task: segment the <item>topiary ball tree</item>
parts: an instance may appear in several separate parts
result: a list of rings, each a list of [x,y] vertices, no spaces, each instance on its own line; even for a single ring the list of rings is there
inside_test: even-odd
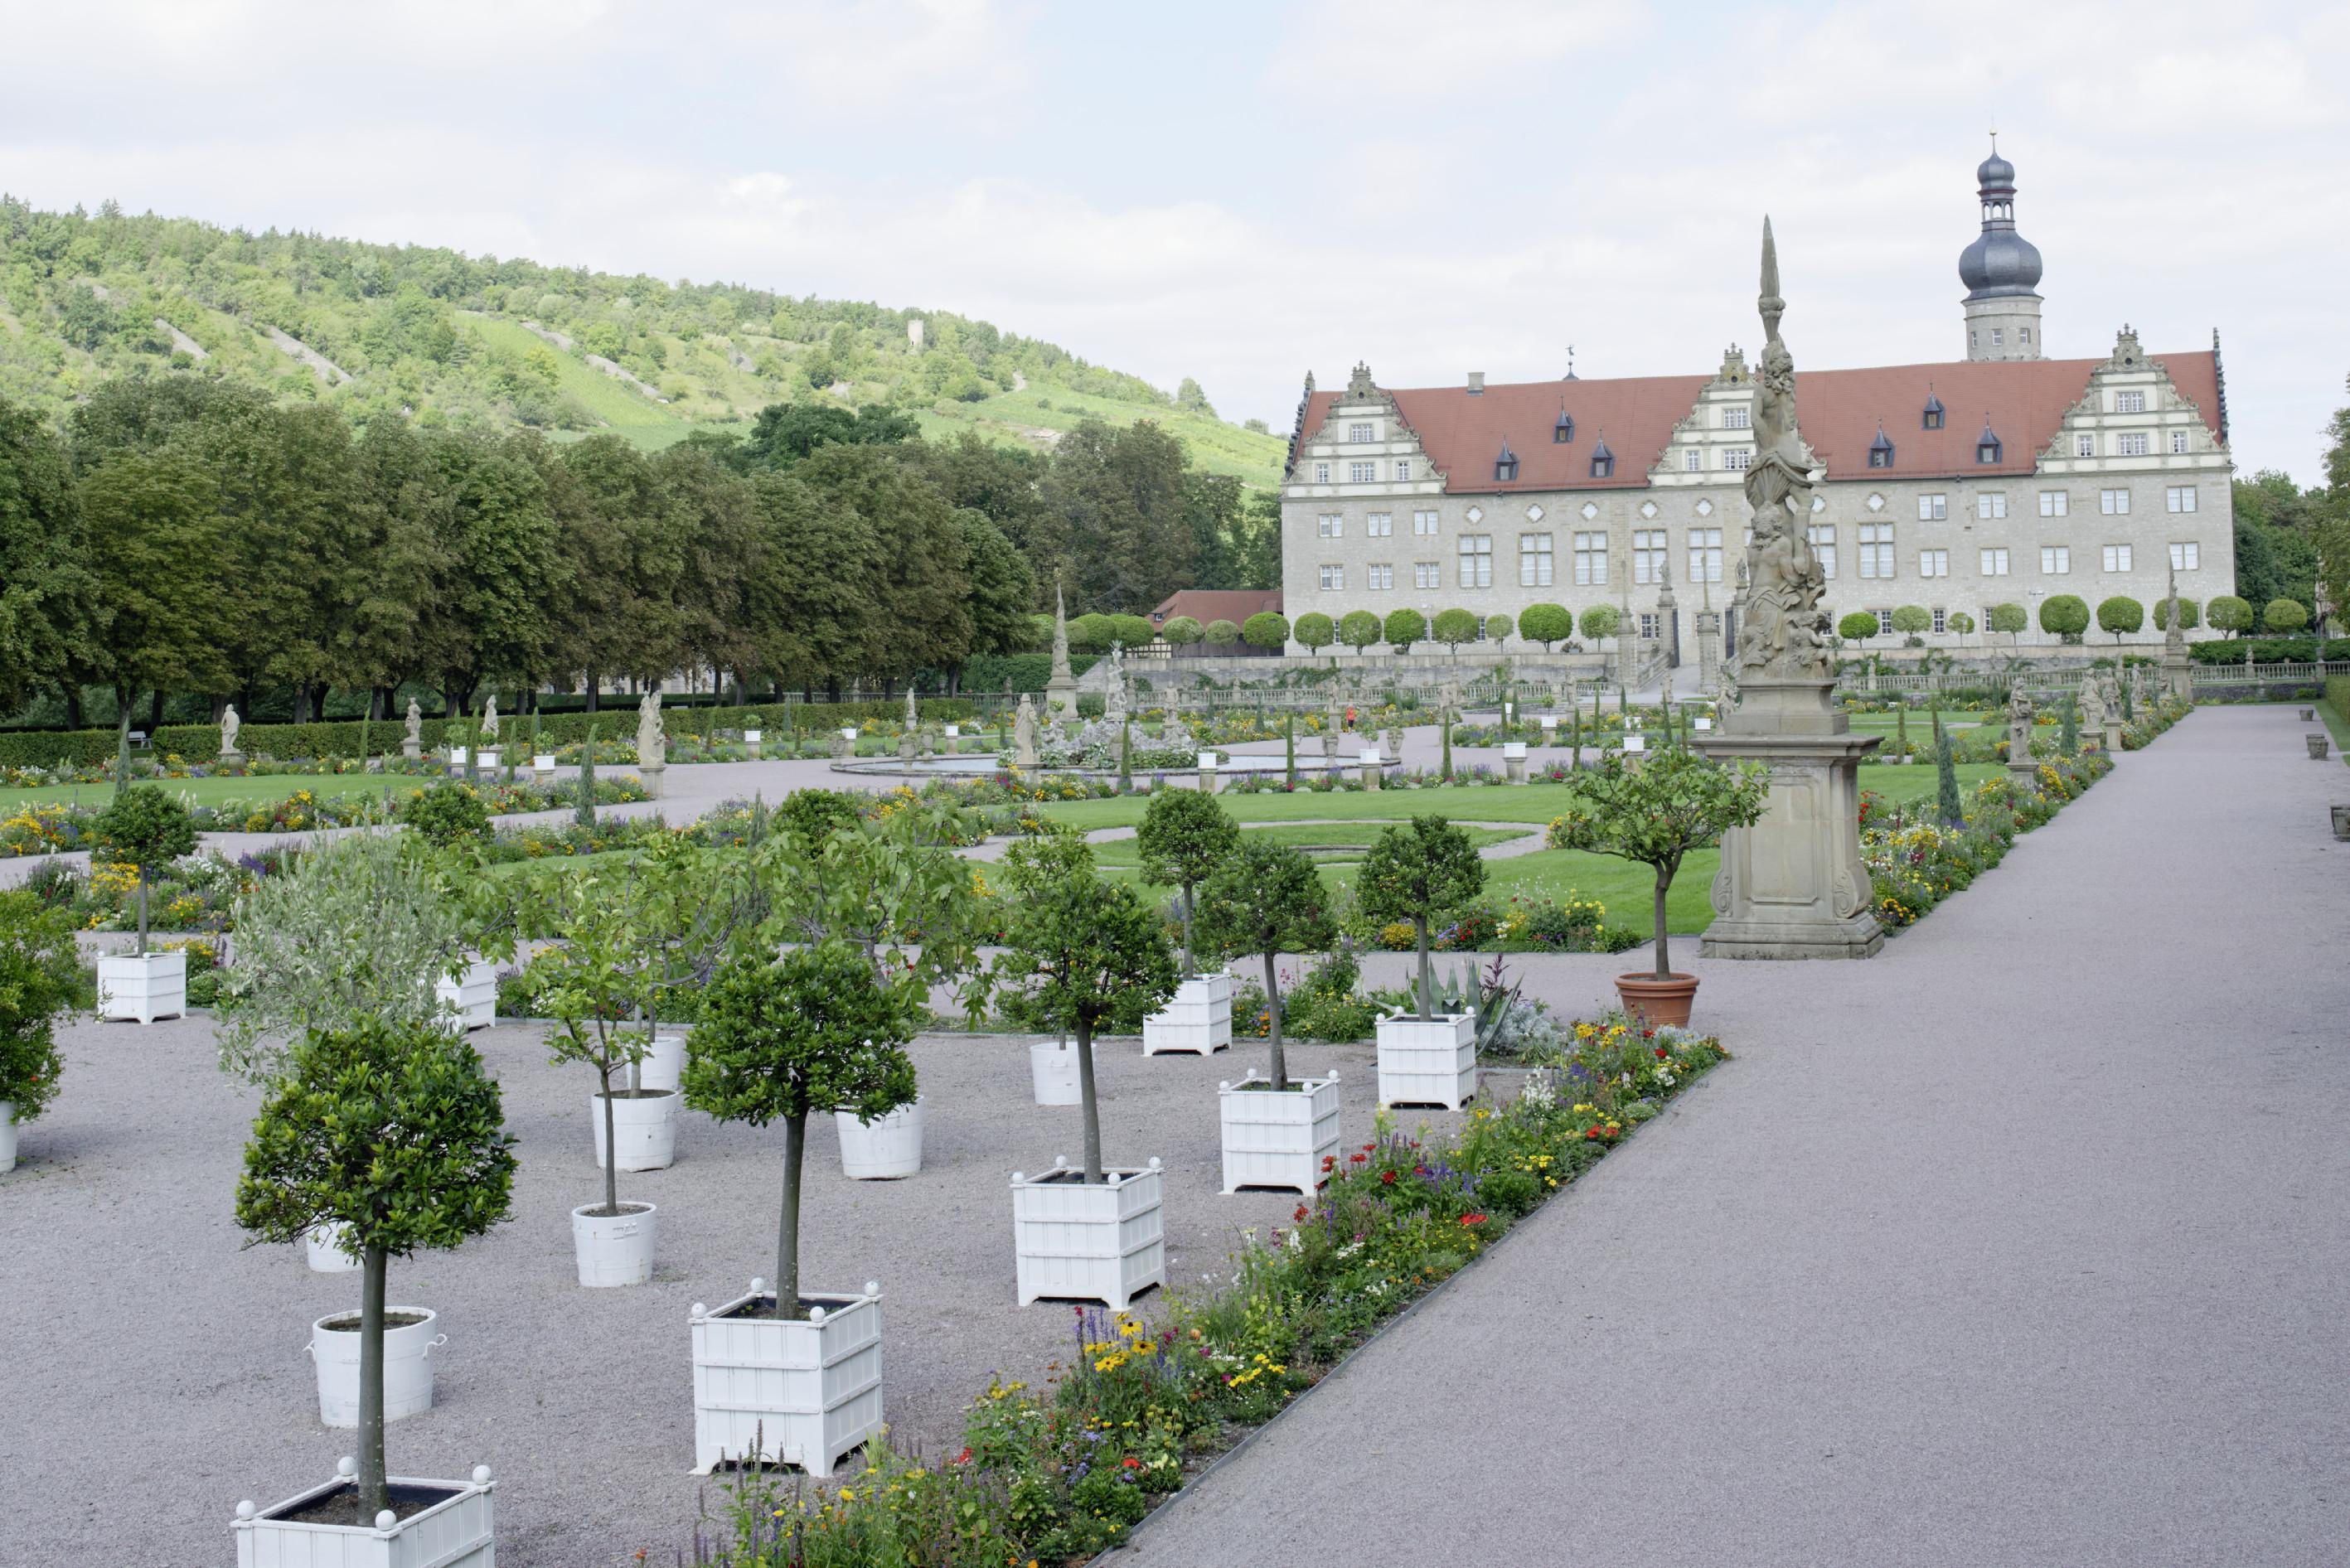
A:
[[[2140,602],[2127,596],[2113,596],[2100,602],[2095,610],[2096,623],[2100,629],[2114,634],[2117,644],[2125,635],[2139,631],[2145,623],[2145,607]]]
[[[1084,1180],[1097,1185],[1102,1179],[1098,1106],[1092,1047],[1095,1034],[1106,1027],[1139,1028],[1143,1019],[1161,1007],[1176,988],[1178,969],[1161,924],[1131,885],[1106,883],[1096,874],[1091,853],[1074,833],[1056,831],[1016,840],[1002,862],[1003,886],[1009,896],[1001,952],[990,969],[989,981],[1023,992],[1035,1016],[1073,1034],[1076,1049],[1084,1135]]]
[[[78,956],[70,917],[64,909],[48,909],[32,891],[0,891],[0,1101],[14,1106],[13,1119],[21,1125],[37,1117],[56,1096],[63,1065],[54,1034],[56,1021],[70,1008],[88,1005],[89,985]]]
[[[2233,595],[2220,595],[2213,597],[2206,607],[2206,619],[2212,628],[2236,636],[2250,632],[2254,623],[2252,607],[2247,600]]]
[[[399,818],[435,846],[444,848],[462,842],[478,842],[489,835],[489,815],[477,793],[468,785],[448,779],[412,794],[400,809]]]
[[[2090,611],[2085,600],[2075,595],[2063,594],[2051,597],[2043,602],[2038,612],[2038,621],[2042,631],[2068,642],[2077,641],[2090,625]]]
[[[1338,624],[1338,638],[1361,654],[1382,639],[1383,628],[1379,618],[1368,611],[1357,610],[1347,614]]]
[[[425,1248],[452,1249],[507,1217],[515,1160],[504,1121],[499,1086],[464,1036],[426,1024],[369,1019],[345,1029],[312,1032],[293,1048],[286,1074],[273,1083],[254,1124],[235,1198],[236,1222],[259,1241],[290,1244],[319,1226],[340,1225],[343,1245],[362,1262],[358,1480],[352,1524],[369,1521],[389,1504],[384,1452],[383,1341],[388,1261]]]
[[[1421,1020],[1434,1018],[1430,931],[1431,919],[1472,899],[1485,886],[1484,866],[1468,835],[1441,816],[1430,815],[1383,829],[1367,854],[1357,883],[1357,901],[1364,917],[1376,924],[1408,921],[1414,927],[1418,966],[1418,997]]]
[[[1483,622],[1472,612],[1462,608],[1453,607],[1440,611],[1430,624],[1430,635],[1434,640],[1446,644],[1449,650],[1457,653],[1460,645],[1477,639]]]
[[[1154,640],[1157,634],[1148,618],[1131,613],[1117,613],[1107,617],[1111,642],[1128,649],[1140,649]]]
[[[1621,614],[1616,606],[1600,603],[1582,612],[1580,626],[1583,636],[1587,641],[1616,635],[1621,624]]]
[[[1189,616],[1176,616],[1169,619],[1159,629],[1159,636],[1172,647],[1185,647],[1199,643],[1203,638],[1203,628],[1200,620]]]
[[[1671,979],[1667,918],[1668,894],[1682,862],[1690,851],[1716,843],[1727,829],[1752,826],[1762,814],[1768,793],[1768,772],[1752,763],[1734,771],[1682,747],[1673,745],[1632,766],[1621,751],[1604,753],[1597,767],[1567,779],[1569,804],[1549,830],[1550,846],[1606,854],[1648,866],[1653,870],[1653,919],[1657,980]]]
[[[1523,639],[1540,644],[1544,652],[1551,651],[1554,643],[1572,639],[1575,628],[1573,614],[1564,607],[1554,603],[1536,603],[1519,612],[1517,631]]]
[[[1392,611],[1386,618],[1382,628],[1385,639],[1399,654],[1408,654],[1413,644],[1428,639],[1428,623],[1426,618],[1418,610],[1407,607]]]
[[[1514,623],[1509,616],[1495,613],[1484,621],[1484,635],[1499,649],[1515,628]]]
[[[115,862],[132,864],[137,873],[138,953],[148,951],[150,888],[157,871],[196,848],[196,832],[189,811],[177,798],[153,784],[124,787],[92,822],[91,837]]]
[[[1270,650],[1278,650],[1285,646],[1291,632],[1290,623],[1284,616],[1276,611],[1262,611],[1249,617],[1242,625],[1242,638],[1249,646]]]
[[[1148,881],[1180,889],[1182,974],[1195,973],[1193,930],[1196,890],[1241,847],[1242,835],[1236,823],[1211,794],[1191,790],[1163,790],[1152,794],[1136,835],[1141,871]]]
[[[1211,647],[1223,649],[1235,645],[1240,640],[1240,628],[1231,620],[1220,618],[1208,623],[1204,629],[1204,640]]]
[[[1879,632],[1879,623],[1876,614],[1866,611],[1851,611],[1843,616],[1837,623],[1837,634],[1847,641],[1864,645],[1868,638]]]
[[[2262,608],[2261,614],[2262,627],[2272,634],[2288,635],[2303,629],[2308,626],[2310,618],[2307,607],[2299,601],[2289,597],[2279,597],[2270,600]]]
[[[1308,952],[1326,949],[1336,940],[1326,889],[1310,858],[1301,851],[1261,836],[1245,838],[1236,852],[1209,878],[1202,891],[1201,941],[1211,950],[1228,957],[1262,956],[1269,1015],[1270,1075],[1274,1091],[1288,1090],[1276,958],[1283,952]]]
[[[1910,604],[1897,607],[1890,614],[1893,630],[1907,636],[1921,635],[1931,628],[1931,613],[1923,606]]]
[[[1292,635],[1299,644],[1310,651],[1316,652],[1332,645],[1336,636],[1333,618],[1319,612],[1310,612],[1296,618],[1292,629]]]
[[[1976,629],[1976,623],[1972,616],[1963,611],[1950,612],[1945,621],[1947,628],[1962,639]]]
[[[2028,617],[2022,606],[2012,602],[1991,606],[1986,612],[1986,628],[1991,632],[2008,634],[2016,639],[2028,628]]]
[[[2200,624],[2200,607],[2198,601],[2182,596],[2177,602],[2178,607],[2179,630],[2196,629]],[[2169,629],[2170,599],[2166,597],[2154,602],[2151,607],[2150,620],[2155,629],[2168,633]]]
[[[763,1127],[780,1118],[785,1129],[784,1171],[776,1235],[775,1316],[796,1320],[806,1315],[799,1293],[799,1214],[808,1116],[843,1110],[872,1122],[913,1101],[919,1090],[915,1067],[904,1050],[920,1021],[920,997],[913,987],[882,985],[867,957],[847,941],[827,940],[773,953],[747,944],[720,967],[705,991],[701,1016],[691,1036],[681,1085],[686,1104],[723,1120]]]

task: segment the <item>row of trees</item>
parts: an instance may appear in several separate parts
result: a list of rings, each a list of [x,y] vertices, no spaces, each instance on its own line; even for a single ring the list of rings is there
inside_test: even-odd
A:
[[[2272,631],[2289,634],[2308,627],[2310,609],[2296,600],[2277,599],[2258,609],[2237,596],[2218,596],[2207,608],[2211,628],[2239,635],[2250,633],[2257,624]],[[2157,600],[2150,608],[2128,596],[2115,596],[2099,602],[2093,614],[2095,627],[2119,639],[2148,627],[2158,632],[2168,632],[2168,599]],[[2093,622],[2092,607],[2078,595],[2055,595],[2040,604],[2037,618],[2041,631],[2068,641],[2079,640]],[[2031,624],[2025,608],[2015,603],[2001,603],[1985,607],[1983,626],[1989,632],[2020,636]],[[1858,610],[1846,613],[1837,622],[1838,635],[1859,644],[1887,630],[1875,611]],[[1895,607],[1889,617],[1891,633],[1907,636],[1923,634],[1932,627],[1932,616],[1925,607],[1912,604]],[[2178,601],[2181,629],[2191,630],[2204,623],[2205,607],[2183,595]],[[1974,617],[1964,612],[1949,612],[1943,623],[1948,630],[1963,638],[1977,629]]]
[[[207,693],[218,701],[292,688],[296,722],[320,711],[328,691],[373,691],[379,717],[401,683],[431,683],[455,711],[485,684],[658,680],[687,667],[722,671],[740,686],[809,687],[953,672],[972,654],[1030,649],[1056,577],[1084,609],[1142,609],[1201,575],[1272,571],[1275,545],[1255,543],[1237,481],[1190,469],[1178,441],[1151,425],[1081,428],[1051,457],[981,443],[927,444],[908,415],[812,403],[770,407],[743,437],[705,432],[654,455],[608,433],[558,446],[534,434],[432,431],[383,417],[355,431],[333,408],[273,402],[261,393],[197,375],[109,381],[57,431],[0,401],[0,711],[55,691],[76,724],[84,687],[112,689],[123,727],[141,696],[157,723],[166,691]]]
[[[1617,606],[1595,604],[1577,617],[1566,607],[1550,602],[1528,606],[1513,618],[1504,613],[1484,617],[1466,608],[1451,607],[1430,616],[1406,606],[1382,616],[1364,609],[1336,616],[1312,611],[1291,622],[1272,612],[1253,617],[1238,631],[1241,640],[1274,648],[1289,636],[1313,652],[1339,644],[1361,653],[1384,643],[1401,655],[1420,643],[1441,643],[1452,651],[1482,639],[1502,645],[1513,634],[1549,651],[1577,634],[1592,642],[1616,634],[1623,620]]]

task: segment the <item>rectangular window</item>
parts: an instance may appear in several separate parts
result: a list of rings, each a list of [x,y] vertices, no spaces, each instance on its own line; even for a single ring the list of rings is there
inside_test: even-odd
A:
[[[2041,555],[2041,570],[2045,576],[2069,575],[2069,548],[2062,545],[2042,546]]]
[[[1938,607],[1931,610],[1931,631],[1937,634],[1942,634],[1948,630],[1947,620],[1947,612],[1945,608]]]
[[[1725,451],[1723,454],[1723,465],[1725,469],[1735,472],[1742,472],[1750,469],[1754,453],[1752,449],[1739,448]]]
[[[1348,426],[1347,441],[1354,443],[1367,443],[1375,440],[1373,424],[1367,422],[1355,422]]]
[[[1947,496],[1941,493],[1918,495],[1917,504],[1918,519],[1922,521],[1943,520],[1947,518]]]
[[[2108,573],[2129,572],[2132,568],[2132,545],[2126,544],[2106,545],[2102,547],[2102,570]]]
[[[2009,551],[2004,548],[1984,548],[1980,551],[1980,570],[1982,576],[2003,576],[2009,575]]]
[[[1552,534],[1521,534],[1521,587],[1551,587],[1554,582],[1554,545]]]
[[[1688,559],[1689,568],[1687,580],[1692,584],[1721,582],[1723,564],[1721,528],[1693,528],[1689,531]]]
[[[1722,427],[1726,429],[1742,430],[1750,428],[1750,409],[1742,403],[1727,407],[1723,410]]]
[[[2021,342],[2027,344],[2032,341],[2032,327],[2025,326],[2019,328],[2019,337]]]
[[[2170,564],[2176,570],[2189,571],[2199,569],[2199,543],[2192,541],[2171,543],[2168,546]]]
[[[1367,566],[1367,587],[1375,590],[1388,590],[1394,587],[1394,569],[1391,563],[1373,563]]]
[[[1330,481],[1331,465],[1326,462],[1317,462],[1315,465],[1315,482],[1318,484],[1327,484]]]
[[[1395,466],[1395,479],[1399,482],[1409,481],[1411,477],[1411,463],[1409,459],[1396,460]]]
[[[2112,515],[2128,514],[2130,509],[2130,492],[2125,488],[2109,488],[2100,490],[2100,510],[2102,514]]]
[[[2174,454],[2187,454],[2189,450],[2189,433],[2184,430],[2178,430],[2170,433],[2169,452]]]
[[[1698,472],[1701,470],[1703,454],[1701,449],[1692,448],[1685,452],[1684,461],[1685,472]]]
[[[1944,549],[1928,549],[1919,552],[1919,575],[1924,577],[1945,577],[1949,576],[1948,551]]]
[[[2198,511],[2198,490],[2195,485],[2168,487],[2166,494],[2167,509],[2171,514],[2191,514]]]
[[[2083,433],[2076,437],[2075,449],[2077,457],[2085,459],[2095,457],[2095,436],[2090,433]]]
[[[1658,612],[1645,611],[1638,614],[1638,636],[1644,639],[1655,640],[1660,637],[1660,618]]]
[[[1343,514],[1320,514],[1317,519],[1319,538],[1336,538],[1343,535]]]
[[[1575,584],[1579,587],[1604,586],[1607,583],[1607,535],[1604,532],[1578,532],[1574,535]]]
[[[1441,587],[1440,574],[1440,563],[1434,561],[1414,563],[1414,587],[1419,589],[1435,589]]]
[[[1892,579],[1895,576],[1895,526],[1890,524],[1859,524],[1858,559],[1860,577],[1866,579]]]
[[[2149,438],[2147,432],[2124,432],[2117,437],[2117,455],[2127,457],[2147,455],[2149,451]]]
[[[2116,393],[2115,411],[2122,413],[2143,412],[2146,406],[2145,393],[2141,390],[2122,390]]]
[[[2068,515],[2068,493],[2062,491],[2041,491],[2039,494],[2039,514],[2043,517],[2063,517]]]
[[[1413,531],[1415,535],[1432,536],[1439,532],[1439,513],[1432,510],[1419,510],[1413,513]]]
[[[2007,513],[2007,504],[2004,493],[1987,492],[1977,494],[1978,520],[1994,520],[2006,518]]]
[[[1991,330],[1991,346],[1998,347],[2003,345],[2003,328],[1994,327]],[[1890,630],[1889,626],[1885,629]]]
[[[1349,482],[1359,483],[1376,483],[1377,463],[1373,462],[1355,462],[1349,463]]]
[[[1825,579],[1834,580],[1837,574],[1836,528],[1828,524],[1813,524],[1808,527],[1807,537]]]
[[[1880,607],[1871,612],[1877,618],[1878,627],[1877,636],[1891,635],[1893,628],[1891,609]]]
[[[1458,586],[1463,588],[1486,588],[1492,587],[1492,535],[1461,535],[1459,549],[1459,568]]]
[[[1668,536],[1665,530],[1636,530],[1633,536],[1634,573],[1633,582],[1636,586],[1654,584],[1660,581],[1668,550]]]
[[[1342,591],[1345,587],[1345,569],[1342,564],[1323,564],[1318,568],[1319,587],[1327,591]]]
[[[1392,513],[1371,513],[1367,515],[1366,522],[1367,525],[1366,532],[1367,536],[1378,537],[1392,536],[1393,531]]]

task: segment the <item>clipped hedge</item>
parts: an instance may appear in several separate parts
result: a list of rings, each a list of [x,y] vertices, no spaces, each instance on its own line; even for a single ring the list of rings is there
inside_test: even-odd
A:
[[[2327,639],[2321,656],[2316,638],[2306,636],[2281,638],[2255,638],[2249,639],[2254,664],[2279,662],[2305,662],[2321,658],[2326,662],[2350,661],[2350,637]],[[2189,644],[2189,656],[2195,662],[2216,665],[2241,665],[2243,661],[2247,639],[2202,639]]]
[[[782,736],[795,724],[806,731],[863,721],[901,719],[904,703],[877,701],[864,702],[769,704],[723,708],[698,707],[664,710],[665,729],[671,737],[758,727]],[[244,724],[237,738],[240,749],[250,756],[354,758],[361,755],[362,723],[355,720],[298,724]],[[0,766],[97,765],[109,761],[115,753],[116,735],[112,729],[74,731],[0,732]],[[625,698],[595,715],[580,712],[541,715],[540,741],[549,746],[585,741],[591,722],[603,740],[633,740],[637,711]],[[217,725],[164,725],[150,737],[154,752],[202,762],[219,753]],[[398,755],[405,732],[404,719],[365,724],[365,755]],[[917,706],[924,721],[958,722],[972,719],[976,705],[966,699],[924,699]],[[471,722],[426,719],[421,723],[422,745],[428,752],[441,745],[452,729],[459,737],[471,735]],[[530,721],[526,713],[502,714],[500,741],[509,749],[528,745]]]
[[[2328,676],[2324,684],[2324,701],[2344,725],[2350,726],[2350,676]]]

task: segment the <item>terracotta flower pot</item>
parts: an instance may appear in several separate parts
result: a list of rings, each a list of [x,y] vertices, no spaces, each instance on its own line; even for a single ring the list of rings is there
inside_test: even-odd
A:
[[[1645,1021],[1648,1025],[1683,1027],[1689,1023],[1693,1000],[1699,985],[1698,976],[1675,971],[1665,980],[1658,980],[1651,971],[1619,975],[1616,983],[1625,1011]]]

